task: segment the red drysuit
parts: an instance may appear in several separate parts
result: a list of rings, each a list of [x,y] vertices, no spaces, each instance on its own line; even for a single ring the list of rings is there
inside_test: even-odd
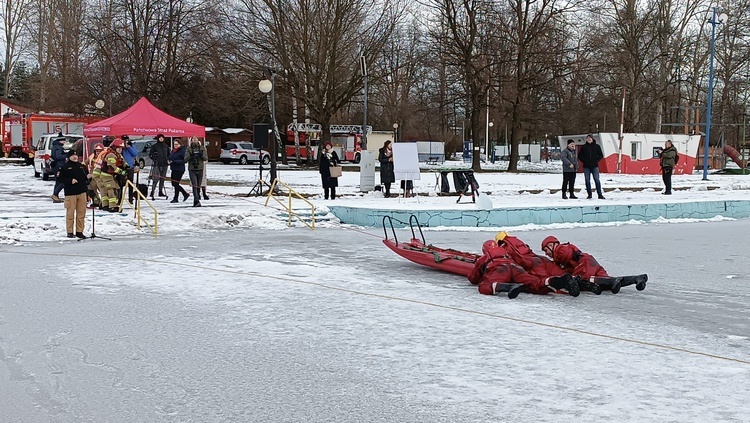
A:
[[[517,283],[525,285],[527,293],[546,294],[551,292],[550,288],[546,286],[544,278],[541,278],[526,272],[523,268],[512,261],[506,255],[506,251],[502,248],[498,247],[496,248],[488,249],[484,255],[477,260],[471,272],[468,276],[469,281],[475,285],[479,284],[478,289],[481,294],[490,295],[495,295],[494,283]]]
[[[590,280],[594,277],[600,276],[605,277],[609,276],[606,271],[596,260],[592,255],[582,252],[575,245],[568,243],[563,243],[556,246],[553,251],[554,262],[563,268],[569,273],[575,276],[579,276],[586,280]]]
[[[504,247],[512,261],[533,275],[543,279],[552,276],[561,276],[567,272],[558,266],[553,261],[546,257],[535,254],[530,247],[518,238],[507,234],[502,241],[499,241],[500,246]]]

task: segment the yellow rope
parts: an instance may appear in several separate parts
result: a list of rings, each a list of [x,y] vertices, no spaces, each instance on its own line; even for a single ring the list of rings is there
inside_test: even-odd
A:
[[[593,332],[576,328],[535,321],[486,312],[445,305],[424,301],[404,298],[381,294],[369,293],[356,290],[328,285],[322,283],[306,281],[283,276],[268,275],[250,271],[238,271],[226,269],[218,269],[205,266],[152,259],[125,257],[118,257],[118,260],[127,260],[139,262],[149,262],[177,266],[181,268],[188,267],[243,276],[256,276],[319,287],[326,289],[374,298],[384,299],[428,306],[437,308],[504,320],[566,331],[617,341],[657,348],[744,364],[750,365],[750,361],[703,352],[691,350],[684,348],[610,335]],[[44,253],[9,251],[4,251],[9,253],[39,256],[47,256],[50,254]],[[75,254],[55,253],[56,256],[81,258]],[[111,256],[104,256],[88,255],[87,258],[111,259]]]

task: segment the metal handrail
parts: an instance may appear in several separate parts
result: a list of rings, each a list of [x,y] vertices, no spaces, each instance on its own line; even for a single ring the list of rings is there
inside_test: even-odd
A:
[[[315,229],[315,206],[308,200],[295,191],[288,185],[276,178],[269,187],[269,191],[265,203],[266,208],[270,199],[272,198],[282,207],[287,211],[288,217],[288,226],[292,226],[292,218],[295,217],[301,222],[313,230]],[[292,202],[293,196],[295,196],[309,205],[311,209],[311,224],[309,224],[304,220],[295,212],[292,209]],[[283,185],[288,191],[288,205],[286,205],[275,196],[274,193],[277,185]],[[268,185],[265,181],[261,180],[263,184]]]
[[[135,203],[131,203],[126,197],[125,195],[122,196],[119,208],[121,212],[125,203],[134,211],[134,217],[136,221],[138,229],[141,229],[141,222],[150,229],[154,236],[158,236],[158,213],[156,208],[148,201],[146,196],[144,196],[133,182],[127,179],[125,187],[121,190],[124,195],[126,187],[132,187],[134,193],[137,197],[136,203],[140,204],[142,206],[144,202],[153,210],[154,218],[153,226],[144,219],[141,213],[141,207],[136,207]]]

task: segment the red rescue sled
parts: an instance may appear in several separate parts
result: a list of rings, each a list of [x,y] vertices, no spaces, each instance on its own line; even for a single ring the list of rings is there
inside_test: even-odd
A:
[[[399,243],[396,237],[390,216],[385,216],[383,220],[383,225],[386,236],[383,243],[394,252],[404,258],[415,263],[438,270],[462,276],[467,277],[473,268],[474,264],[481,255],[450,249],[446,249],[426,244],[422,231],[416,216],[412,215],[409,222],[412,230],[412,239],[408,242],[403,242]],[[386,221],[392,230],[393,239],[388,238]],[[415,236],[415,223],[419,233],[421,240]]]

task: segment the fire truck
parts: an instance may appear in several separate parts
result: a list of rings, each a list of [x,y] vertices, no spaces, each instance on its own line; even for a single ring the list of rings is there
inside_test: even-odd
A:
[[[44,134],[54,133],[75,134],[83,134],[83,128],[85,124],[92,123],[103,119],[97,116],[78,116],[66,113],[10,113],[3,114],[0,123],[0,138],[2,142],[2,151],[5,157],[17,157],[24,158],[27,164],[32,164],[34,155],[34,141],[39,139]]]
[[[287,126],[287,138],[285,144],[285,153],[289,159],[296,157],[295,132],[299,138],[300,154],[301,160],[307,160],[308,152],[314,161],[316,159],[317,151],[323,127],[319,124],[303,123],[292,123]]]
[[[362,126],[358,125],[329,125],[332,147],[342,161],[347,161],[359,163],[362,140]],[[295,131],[299,137],[300,149],[300,155],[303,159],[307,159],[307,141],[310,140],[310,149],[314,160],[323,127],[319,124],[300,123],[295,124],[288,124],[287,131],[286,153],[288,158],[295,158],[295,146],[294,141]],[[372,128],[367,126],[368,135],[372,133]]]

